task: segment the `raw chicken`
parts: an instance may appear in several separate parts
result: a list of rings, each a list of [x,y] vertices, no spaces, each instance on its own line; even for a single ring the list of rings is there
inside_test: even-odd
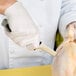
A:
[[[76,43],[74,39],[74,30],[73,26],[70,26],[67,34],[67,38],[65,38],[62,44],[58,47],[56,56],[54,57],[53,62],[53,76],[76,76]]]

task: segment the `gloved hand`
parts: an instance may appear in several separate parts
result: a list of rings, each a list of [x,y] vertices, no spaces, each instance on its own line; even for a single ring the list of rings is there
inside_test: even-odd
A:
[[[4,13],[7,18],[8,19],[4,21],[3,24],[5,28],[6,33],[14,42],[23,47],[27,47],[33,49],[39,45],[39,41],[38,38],[39,40],[39,35],[38,30],[36,26],[32,20],[32,19],[29,15],[27,11],[22,5],[21,3],[17,2],[13,4],[13,5],[6,9]],[[8,20],[8,25],[7,23]]]
[[[68,26],[67,24],[66,31],[66,32],[64,40],[67,40],[68,38],[74,38],[71,40],[74,40],[75,42],[76,38],[76,22],[74,22],[70,23]],[[75,37],[73,37],[73,36],[74,36]]]
[[[57,53],[53,60],[53,76],[76,76],[76,42],[74,41],[75,39],[75,27],[73,25],[75,24],[70,24],[67,28],[67,32],[63,42],[57,49],[57,51],[56,49]]]

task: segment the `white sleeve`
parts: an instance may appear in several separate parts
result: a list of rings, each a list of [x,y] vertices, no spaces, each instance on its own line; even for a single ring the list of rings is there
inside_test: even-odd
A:
[[[13,31],[11,32],[6,31],[6,32],[11,39],[15,42],[21,46],[25,47],[26,45],[33,44],[33,43],[36,44],[38,43],[38,30],[36,26],[32,20],[32,19],[27,11],[22,5],[20,2],[17,2],[15,3],[4,11],[6,12],[4,13],[7,18],[7,19],[10,29]]]
[[[66,32],[66,28],[69,23],[76,21],[76,0],[62,0],[61,14],[59,24],[59,28],[60,32],[64,39],[64,37]]]

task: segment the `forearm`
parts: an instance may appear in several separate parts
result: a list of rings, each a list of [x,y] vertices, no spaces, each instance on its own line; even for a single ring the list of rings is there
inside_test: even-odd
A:
[[[18,1],[14,0],[0,0],[0,14],[4,14],[5,10],[9,7],[16,2]]]

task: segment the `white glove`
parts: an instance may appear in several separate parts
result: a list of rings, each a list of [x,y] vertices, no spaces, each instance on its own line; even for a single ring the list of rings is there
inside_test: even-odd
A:
[[[76,40],[76,22],[74,22],[70,23],[69,25],[67,25],[66,29],[66,33],[64,39],[67,40],[68,38],[74,38],[71,40]],[[74,36],[75,37],[73,37],[73,36]]]
[[[38,30],[34,23],[33,22],[27,11],[22,5],[21,3],[17,2],[15,3],[11,6],[12,7],[7,8],[5,12],[5,15],[7,18],[8,19],[3,21],[3,26],[4,24],[5,28],[8,28],[4,31],[6,31],[6,33],[14,42],[23,47],[27,47],[25,46],[31,47],[29,46],[33,47],[33,48],[38,46],[39,44],[39,39],[38,41],[39,37]],[[8,24],[7,22],[8,20]]]

